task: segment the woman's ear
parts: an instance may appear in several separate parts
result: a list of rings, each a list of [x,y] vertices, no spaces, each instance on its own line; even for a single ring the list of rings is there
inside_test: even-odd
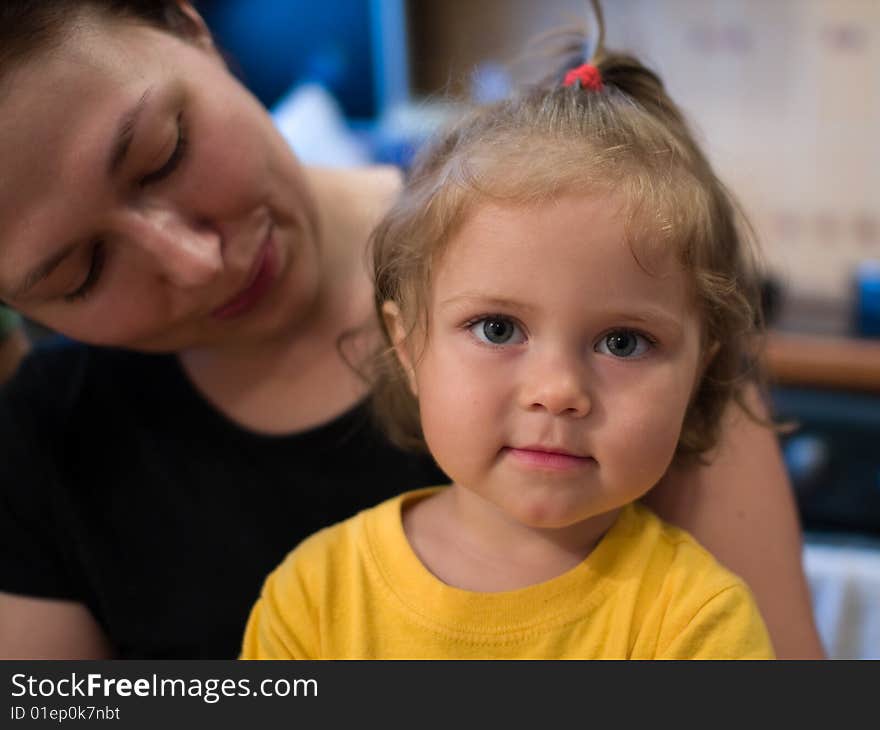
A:
[[[388,300],[382,304],[382,315],[385,327],[393,346],[396,357],[407,379],[408,384],[413,395],[418,396],[418,388],[411,354],[407,346],[406,330],[400,309],[396,302]]]
[[[202,17],[188,0],[177,0],[177,4],[180,11],[188,20],[189,24],[186,30],[187,35],[193,43],[206,50],[216,53],[212,35],[207,25]]]

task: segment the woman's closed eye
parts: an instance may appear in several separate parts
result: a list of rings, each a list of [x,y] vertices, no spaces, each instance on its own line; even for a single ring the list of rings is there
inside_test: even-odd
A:
[[[488,315],[469,322],[466,327],[479,342],[490,345],[499,346],[519,344],[523,343],[526,339],[521,327],[509,317],[498,315]]]
[[[617,329],[604,334],[595,347],[596,352],[622,359],[629,358],[637,358],[643,355],[656,345],[655,341],[646,335],[630,329]]]
[[[90,293],[101,277],[106,259],[106,248],[103,241],[99,241],[93,243],[90,248],[87,269],[82,283],[74,290],[64,295],[64,300],[68,302],[75,302],[83,299]],[[142,187],[156,183],[168,177],[178,168],[186,153],[188,141],[182,113],[177,116],[176,126],[177,134],[174,148],[166,161],[156,170],[147,174],[137,182]]]
[[[64,295],[64,300],[68,302],[73,302],[84,299],[91,291],[101,276],[104,266],[106,258],[106,249],[103,241],[98,240],[91,245],[88,262],[88,266],[85,277],[81,284],[74,290]]]
[[[188,139],[182,113],[179,113],[177,119],[176,125],[177,131],[177,137],[175,146],[167,160],[162,165],[159,169],[149,173],[139,180],[139,185],[142,187],[158,182],[166,178],[177,169],[184,157],[187,151]]]

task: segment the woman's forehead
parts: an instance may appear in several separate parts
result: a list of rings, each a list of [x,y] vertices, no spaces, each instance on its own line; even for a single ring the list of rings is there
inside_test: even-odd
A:
[[[137,71],[130,66],[136,61],[143,64],[143,51],[149,51],[150,45],[161,41],[162,34],[142,24],[124,18],[107,18],[90,11],[81,11],[78,19],[65,22],[39,46],[28,53],[21,63],[13,65],[5,91],[14,94],[20,92],[23,86],[38,84],[41,77],[46,84],[60,79],[71,80],[76,79],[100,81],[103,76],[113,77]]]
[[[76,145],[85,143],[92,126],[113,125],[113,111],[121,110],[129,96],[138,94],[137,87],[150,84],[151,72],[138,62],[138,48],[124,48],[116,38],[104,44],[90,32],[75,30],[49,52],[31,59],[7,77],[0,103],[0,152],[7,175],[23,166],[45,164],[63,166],[66,156],[76,152]],[[70,150],[60,150],[65,143],[75,147]]]

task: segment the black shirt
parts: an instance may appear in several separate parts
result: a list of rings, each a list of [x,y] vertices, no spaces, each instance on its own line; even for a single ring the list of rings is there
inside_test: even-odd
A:
[[[87,346],[62,340],[42,346],[29,356],[0,399],[0,590],[18,594],[76,600],[86,604],[109,636],[121,658],[232,658],[238,654],[245,622],[265,577],[298,542],[313,532],[405,490],[449,481],[429,458],[400,452],[381,437],[363,404],[321,427],[289,436],[260,436],[235,425],[202,399],[186,377],[174,355],[150,355]]]

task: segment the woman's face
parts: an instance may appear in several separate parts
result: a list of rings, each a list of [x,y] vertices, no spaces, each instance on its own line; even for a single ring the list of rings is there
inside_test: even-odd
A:
[[[260,104],[230,75],[205,32],[186,40],[137,23],[86,16],[61,42],[0,79],[0,297],[31,318],[81,341],[153,351],[174,351],[190,347],[228,345],[277,336],[308,311],[317,295],[319,273],[315,212],[299,166]]]

